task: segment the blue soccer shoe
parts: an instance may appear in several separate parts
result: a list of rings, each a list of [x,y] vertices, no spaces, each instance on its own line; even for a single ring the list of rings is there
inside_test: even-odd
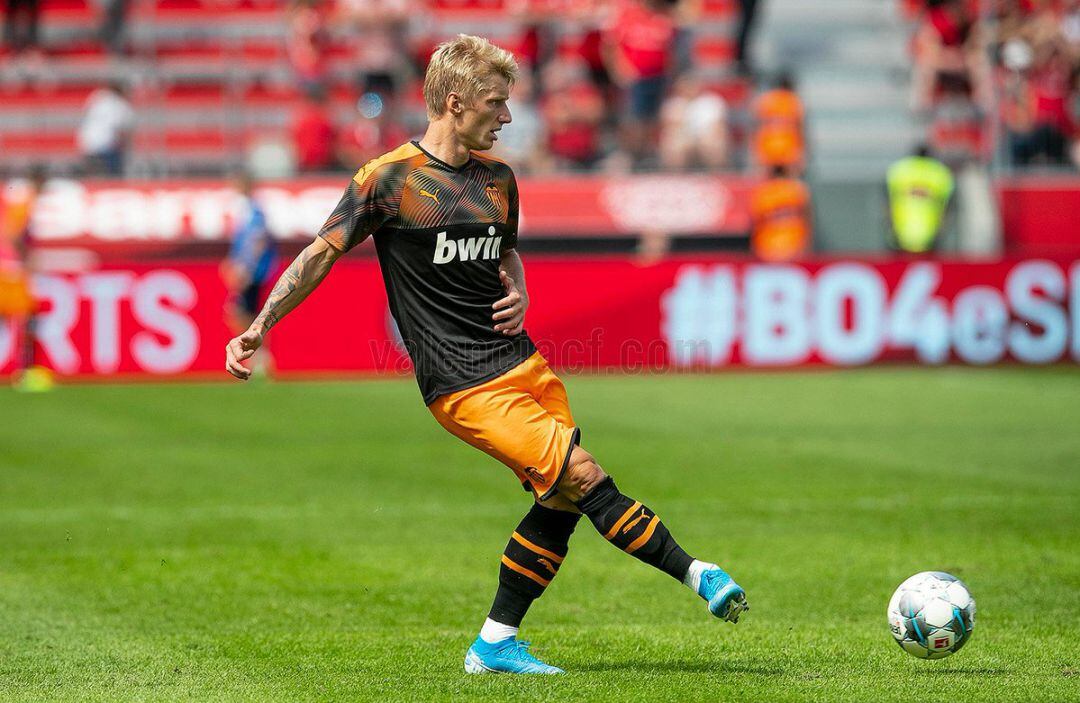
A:
[[[707,601],[709,610],[716,617],[735,623],[737,622],[741,613],[749,609],[744,590],[722,569],[714,564],[701,574],[697,591],[699,595]]]
[[[498,673],[531,674],[564,674],[563,669],[545,664],[528,652],[529,642],[517,640],[511,637],[493,644],[488,643],[478,636],[466,654],[464,662],[465,672],[471,674]]]

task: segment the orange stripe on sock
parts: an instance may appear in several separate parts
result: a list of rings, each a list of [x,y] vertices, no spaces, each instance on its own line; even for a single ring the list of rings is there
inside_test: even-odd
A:
[[[512,538],[528,549],[541,556],[547,557],[553,562],[557,564],[561,564],[564,558],[552,552],[536,545],[523,537],[515,531],[512,535]]]
[[[544,587],[550,585],[550,580],[543,578],[534,572],[518,564],[511,560],[504,554],[501,559],[502,563],[508,568],[527,577]]]
[[[648,542],[654,532],[660,521],[658,517],[654,515],[642,535],[640,536],[625,549],[627,554],[631,554]]]
[[[641,502],[635,502],[619,519],[606,535],[604,537],[605,539],[610,540],[615,536],[620,528],[625,524],[641,505]]]

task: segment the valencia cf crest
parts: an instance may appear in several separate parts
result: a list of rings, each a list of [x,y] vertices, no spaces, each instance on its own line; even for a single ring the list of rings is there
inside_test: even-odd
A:
[[[503,203],[501,195],[498,189],[493,182],[485,187],[485,193],[497,210],[501,212],[503,208]]]

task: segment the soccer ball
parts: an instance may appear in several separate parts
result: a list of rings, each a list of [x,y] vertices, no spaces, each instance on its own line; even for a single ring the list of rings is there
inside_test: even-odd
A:
[[[916,657],[926,659],[940,659],[959,651],[969,640],[975,624],[976,604],[965,584],[949,573],[928,571],[919,573],[905,580],[896,590],[889,603],[888,610],[889,625],[894,639],[903,650]]]

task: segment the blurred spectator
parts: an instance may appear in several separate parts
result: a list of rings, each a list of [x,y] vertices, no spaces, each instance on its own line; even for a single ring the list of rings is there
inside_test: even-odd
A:
[[[783,166],[773,165],[768,177],[755,187],[751,195],[751,213],[753,225],[751,237],[751,248],[755,256],[766,261],[790,261],[805,255],[810,251],[812,224],[809,188]]]
[[[955,188],[955,181],[952,173],[947,166],[932,156],[927,145],[919,145],[911,156],[904,157],[889,167],[886,180],[889,207],[890,231],[890,244],[898,250],[910,253],[923,253],[931,251],[936,247],[943,227],[946,211]]]
[[[547,156],[544,148],[545,136],[543,119],[535,99],[534,83],[531,72],[526,70],[521,72],[518,80],[513,87],[509,104],[513,122],[500,132],[492,152],[495,157],[508,161],[518,171],[525,173],[543,170],[547,167]]]
[[[321,171],[331,169],[336,165],[335,148],[335,130],[330,115],[324,90],[320,88],[313,88],[308,93],[293,117],[291,132],[296,154],[297,168],[302,172]]]
[[[1043,44],[1041,56],[1021,39],[1012,39],[1002,48],[1002,58],[1006,71],[1002,79],[1001,114],[1013,163],[1020,166],[1035,164],[1066,164],[1067,144],[1074,131],[1074,124],[1070,110],[1070,92],[1073,82],[1073,69],[1058,43]]]
[[[927,8],[915,38],[915,68],[913,84],[913,106],[920,111],[931,107],[939,89],[941,80],[946,77],[967,80],[973,87],[974,98],[982,105],[990,105],[992,100],[989,68],[977,14],[970,0],[927,0]]]
[[[13,52],[18,53],[38,46],[38,34],[40,15],[40,0],[7,0],[3,34],[4,42]]]
[[[677,79],[673,92],[665,102],[661,112],[660,152],[662,165],[669,169],[682,170],[695,166],[713,170],[723,168],[728,161],[728,140],[727,105],[722,97],[707,90],[699,77],[693,74],[687,74]]]
[[[16,333],[21,343],[15,358],[14,384],[17,389],[27,391],[44,391],[52,388],[52,377],[49,371],[35,365],[35,340],[37,304],[32,294],[31,278],[32,274],[33,218],[36,202],[46,183],[45,171],[37,166],[29,172],[27,179],[8,184],[3,193],[0,227],[0,325],[10,319],[15,323]]]
[[[293,0],[289,10],[288,29],[286,40],[286,48],[290,63],[301,88],[306,91],[316,90],[323,87],[327,73],[326,49],[328,44],[327,15],[324,3],[319,0]]]
[[[768,171],[780,167],[794,175],[800,175],[805,167],[806,155],[804,132],[804,109],[802,101],[796,92],[793,79],[789,73],[784,72],[777,79],[774,88],[763,93],[756,100],[753,107],[755,126],[752,141],[752,149],[755,162]]]
[[[680,75],[695,69],[694,47],[696,38],[696,31],[702,17],[704,0],[669,0],[669,4],[674,6],[675,32],[672,62],[668,68],[669,76]]]
[[[274,271],[276,260],[275,244],[267,226],[266,218],[261,206],[254,195],[254,184],[249,175],[243,173],[235,177],[233,185],[240,201],[236,210],[236,222],[228,255],[221,267],[221,275],[228,291],[226,315],[226,320],[233,334],[241,334],[260,311],[263,288]]]
[[[394,101],[389,95],[385,97],[377,92],[367,92],[359,99],[353,120],[341,130],[338,139],[338,160],[346,170],[354,171],[367,162],[399,146],[408,140],[409,136],[397,118]]]
[[[625,92],[624,98],[627,104],[625,118],[621,125],[623,147],[636,165],[640,165],[652,153],[649,148],[658,126],[658,119],[672,60],[672,50],[676,29],[672,2],[665,0],[633,0],[617,12],[605,38],[605,55],[610,73],[616,82]]]
[[[129,0],[96,0],[102,10],[102,21],[99,32],[102,43],[112,54],[117,55],[124,53],[126,46],[125,28],[127,14],[129,7]]]
[[[965,165],[984,161],[988,154],[987,137],[984,114],[972,98],[968,81],[958,76],[942,77],[939,98],[933,109],[930,131],[930,145],[941,160],[956,172]]]
[[[737,69],[742,75],[751,76],[753,72],[749,51],[749,45],[757,10],[758,0],[739,0],[739,18],[737,31],[736,56]]]
[[[606,99],[612,96],[616,85],[604,58],[604,34],[598,27],[586,31],[581,37],[577,49],[578,54],[585,62],[588,67],[591,80],[604,95]]]
[[[358,68],[357,84],[363,92],[377,92],[388,97],[399,92],[410,75],[408,24],[410,13],[410,3],[406,0],[338,0],[339,19],[351,27],[349,43],[356,48],[352,61]]]
[[[1031,76],[1031,97],[1034,101],[1034,143],[1031,150],[1020,163],[1043,162],[1054,164],[1066,164],[1066,145],[1073,131],[1073,125],[1069,114],[1068,101],[1073,69],[1062,44],[1054,42],[1044,45],[1036,57],[1036,64]]]
[[[77,134],[78,147],[84,159],[84,168],[89,175],[119,176],[123,174],[125,158],[135,120],[134,110],[126,98],[124,86],[118,82],[94,91],[87,100],[85,114]]]
[[[1069,42],[1065,33],[1067,28],[1066,20],[1070,9],[1066,5],[1066,0],[1030,0],[1020,4],[1024,10],[1019,27],[1019,37],[1030,44],[1037,54],[1041,54],[1053,44],[1069,52]]]
[[[591,81],[584,63],[570,58],[556,58],[545,68],[544,75],[545,95],[541,103],[541,108],[546,136],[546,150],[557,168],[583,169],[590,168],[597,164],[602,155],[601,128],[605,113],[605,107],[601,93]]]

